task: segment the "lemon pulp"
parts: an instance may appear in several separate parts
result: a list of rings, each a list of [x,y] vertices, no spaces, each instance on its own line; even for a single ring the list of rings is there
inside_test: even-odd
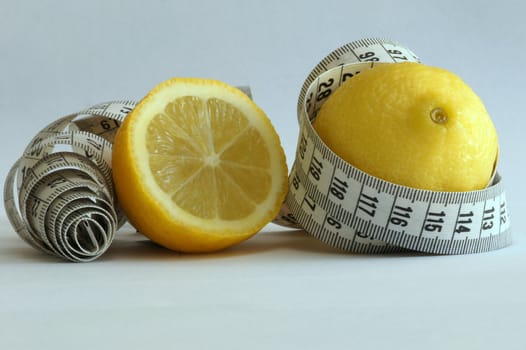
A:
[[[169,193],[174,203],[182,209],[198,217],[208,219],[234,220],[244,217],[255,210],[256,205],[261,202],[269,191],[272,182],[269,170],[270,156],[258,131],[251,126],[241,112],[229,103],[215,98],[205,100],[187,95],[169,103],[163,113],[159,113],[148,126],[147,141],[150,167],[157,183],[165,192]],[[214,134],[210,130],[217,130]]]

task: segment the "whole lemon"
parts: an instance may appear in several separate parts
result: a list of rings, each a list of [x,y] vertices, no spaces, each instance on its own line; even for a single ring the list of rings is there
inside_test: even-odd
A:
[[[439,191],[467,191],[485,188],[491,179],[498,156],[498,142],[496,130],[482,102],[472,89],[457,76],[446,70],[417,63],[408,62],[380,64],[345,81],[327,100],[320,109],[313,125],[322,140],[340,157],[365,172],[391,182],[415,188]]]

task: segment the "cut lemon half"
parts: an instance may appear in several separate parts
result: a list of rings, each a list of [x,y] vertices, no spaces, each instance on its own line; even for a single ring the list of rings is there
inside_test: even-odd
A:
[[[173,78],[158,85],[130,112],[117,133],[113,148],[113,175],[118,199],[130,222],[143,234],[155,242],[168,248],[184,252],[207,252],[222,249],[251,237],[276,216],[287,193],[287,166],[279,138],[267,116],[251,99],[238,89],[216,80],[189,78]]]

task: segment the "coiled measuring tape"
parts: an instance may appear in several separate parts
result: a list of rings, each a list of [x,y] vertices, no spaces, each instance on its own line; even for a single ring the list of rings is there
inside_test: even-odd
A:
[[[505,194],[500,177],[497,172],[487,189],[465,192],[440,192],[415,189],[394,184],[369,175],[342,160],[326,146],[316,133],[311,124],[323,103],[340,84],[362,71],[373,68],[377,63],[420,62],[419,58],[410,50],[396,42],[380,39],[366,39],[349,43],[335,50],[325,57],[310,73],[303,84],[298,101],[298,118],[300,129],[295,161],[289,176],[289,191],[286,202],[276,223],[288,226],[298,226],[324,242],[346,251],[364,253],[382,253],[407,249],[421,252],[439,254],[458,254],[482,252],[505,247],[511,243],[510,221]]]
[[[300,127],[296,158],[289,177],[289,193],[279,216],[274,222],[282,225],[300,227],[326,243],[347,251],[365,253],[381,253],[406,249],[429,253],[456,254],[481,252],[503,247],[511,243],[510,222],[505,195],[500,176],[496,174],[491,184],[485,190],[465,192],[438,192],[414,189],[390,183],[368,175],[339,158],[318,137],[311,124],[321,106],[335,89],[344,81],[364,70],[373,68],[376,62],[420,61],[411,50],[395,42],[379,39],[366,39],[352,42],[333,51],[312,70],[303,84],[298,102],[298,119]],[[8,174],[4,189],[4,200],[9,219],[19,236],[39,250],[73,261],[92,261],[108,250],[117,228],[126,221],[114,196],[111,174],[111,146],[116,130],[126,115],[136,104],[131,101],[118,101],[98,105],[55,121],[37,134]],[[241,87],[243,91],[250,96],[250,89]]]
[[[115,196],[111,170],[112,148],[114,137],[120,125],[126,116],[137,104],[133,101],[114,101],[96,105],[80,112],[63,117],[48,125],[35,136],[9,171],[4,186],[4,204],[10,222],[19,236],[30,245],[43,252],[76,262],[87,262],[96,259],[108,249],[118,228],[126,222]],[[251,92],[249,86],[238,86],[240,90],[251,98]]]
[[[97,105],[80,112],[59,119],[46,127],[35,136],[8,173],[4,188],[4,201],[8,217],[15,230],[22,239],[37,249],[70,261],[83,262],[94,260],[106,251],[113,240],[116,230],[126,221],[117,203],[114,193],[111,172],[112,143],[116,131],[126,115],[136,104],[131,101],[117,101]]]

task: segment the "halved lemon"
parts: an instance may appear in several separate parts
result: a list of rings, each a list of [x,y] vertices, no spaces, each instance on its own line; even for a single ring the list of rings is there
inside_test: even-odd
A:
[[[249,97],[236,88],[216,80],[189,78],[173,78],[158,85],[130,112],[117,133],[113,148],[113,175],[118,199],[130,222],[143,234],[155,242],[168,248],[184,252],[208,252],[225,248],[251,237],[276,216],[287,193],[287,166],[279,138],[268,117]]]

